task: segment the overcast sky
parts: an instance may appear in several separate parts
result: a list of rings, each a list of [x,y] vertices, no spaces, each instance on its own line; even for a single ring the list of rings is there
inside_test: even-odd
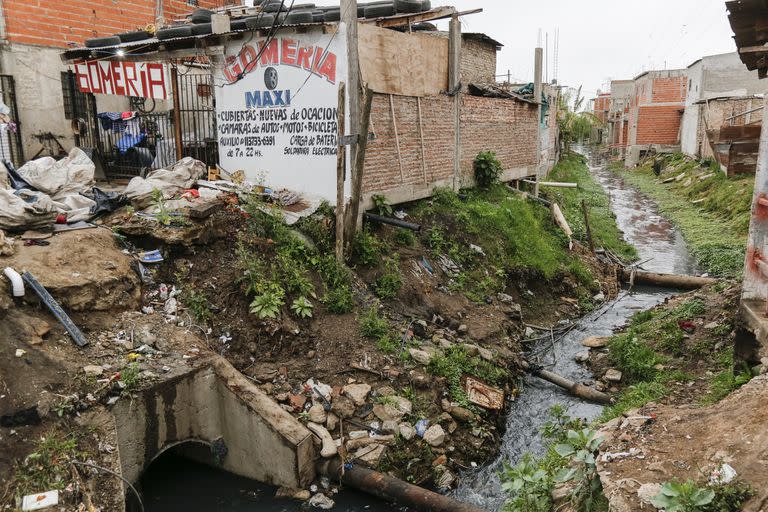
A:
[[[530,82],[533,78],[533,55],[539,29],[542,29],[542,46],[545,41],[545,34],[549,32],[549,79],[553,79],[554,33],[559,28],[560,33],[558,82],[562,84],[575,87],[582,85],[588,98],[595,95],[597,89],[604,89],[606,80],[632,78],[646,69],[684,68],[702,56],[736,51],[723,0],[644,0],[633,2],[622,0],[527,0],[447,0],[443,2],[432,0],[433,5],[448,4],[464,11],[480,7],[484,12],[463,17],[462,30],[466,32],[483,32],[505,45],[498,56],[498,74],[510,71],[513,79]]]

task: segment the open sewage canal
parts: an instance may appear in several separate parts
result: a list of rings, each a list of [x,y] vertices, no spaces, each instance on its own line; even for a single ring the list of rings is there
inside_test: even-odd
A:
[[[274,488],[223,472],[178,456],[166,454],[151,465],[142,479],[146,511],[215,510],[225,512],[240,512],[256,510],[288,512],[302,510],[303,505],[295,501],[274,499]],[[526,452],[541,456],[545,450],[540,431],[548,420],[551,406],[561,404],[570,416],[591,419],[600,414],[602,407],[573,397],[562,389],[533,377],[525,376],[521,394],[510,409],[500,454],[494,462],[482,468],[462,475],[461,484],[452,494],[457,498],[489,510],[498,510],[506,498],[502,491],[499,476],[503,462],[516,463]],[[619,176],[605,168],[605,162],[594,160],[589,169],[607,192],[620,229],[624,232],[627,241],[636,247],[644,269],[661,273],[692,274],[695,269],[681,236],[668,221],[658,214],[655,203],[647,197],[625,184]],[[585,349],[580,341],[589,336],[608,336],[636,313],[660,303],[675,292],[655,288],[635,287],[631,294],[621,293],[618,298],[579,320],[578,325],[553,346],[548,338],[531,347],[532,361],[537,359],[550,370],[577,382],[585,382],[593,379],[588,369],[574,361],[574,356]],[[334,496],[337,511],[385,511],[406,510],[354,491],[343,491]]]

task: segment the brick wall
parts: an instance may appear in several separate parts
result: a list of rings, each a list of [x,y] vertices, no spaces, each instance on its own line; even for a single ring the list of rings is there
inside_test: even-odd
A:
[[[455,123],[454,98],[445,95],[421,98],[422,108],[422,128],[424,140],[424,156],[423,165],[416,98],[393,96],[394,108],[402,166],[402,176],[398,156],[395,132],[388,95],[376,94],[373,101],[371,123],[377,139],[368,143],[363,189],[366,194],[387,192],[396,189],[428,189],[438,184],[450,185],[454,176]],[[526,172],[535,173],[537,132],[537,106],[515,100],[477,97],[462,94],[459,99],[461,144],[460,166],[462,183],[470,183],[473,177],[472,162],[480,151],[495,151],[505,170],[527,168]],[[413,194],[405,199],[399,196],[392,200],[399,201],[417,198]]]
[[[462,41],[460,71],[460,80],[465,87],[469,83],[495,83],[496,65],[496,48],[494,44],[464,37]]]
[[[652,90],[651,99],[652,103],[667,103],[665,102],[680,103],[685,102],[687,87],[687,76],[678,76],[680,77],[660,78],[655,78],[652,82]]]
[[[669,144],[671,145],[679,143],[679,132],[681,119],[680,106],[666,106],[640,105],[638,109],[637,132],[636,145],[653,144]]]
[[[3,0],[2,5],[8,40],[12,42],[57,47],[66,47],[68,43],[82,44],[85,39],[111,35],[140,28],[155,21],[155,0],[69,0],[65,2],[53,2],[46,0]],[[192,11],[195,7],[188,4],[186,0],[164,0],[164,16],[167,21],[182,17]],[[200,0],[198,4],[202,7],[213,7],[221,4],[222,0]]]

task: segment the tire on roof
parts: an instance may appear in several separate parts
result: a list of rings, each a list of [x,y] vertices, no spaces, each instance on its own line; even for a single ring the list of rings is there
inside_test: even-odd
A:
[[[401,13],[417,13],[422,11],[422,0],[395,0],[394,5],[396,12]]]
[[[248,28],[270,28],[275,22],[275,15],[267,13],[262,13],[261,15],[247,18],[247,21],[252,19],[255,21],[248,21],[247,25],[254,25]]]
[[[325,11],[324,16],[324,21],[330,22],[335,21],[340,21],[340,12],[339,8],[334,10],[329,10]]]
[[[312,12],[313,18],[313,22],[323,22],[324,20],[324,11],[320,10],[315,10]]]
[[[210,9],[199,8],[192,11],[191,19],[192,23],[207,23],[211,22],[211,17],[213,13]]]
[[[312,3],[302,3],[304,4],[299,4],[295,5],[291,8],[291,12],[297,11],[310,10],[310,11],[315,9],[316,8],[316,4]]]
[[[115,35],[120,39],[121,42],[134,42],[143,40],[151,38],[151,34],[149,32],[142,30],[137,31],[133,31],[119,34]]]
[[[394,15],[395,13],[395,9],[394,5],[390,3],[390,4],[375,5],[366,7],[365,12],[365,18],[375,18]]]
[[[212,26],[211,23],[201,23],[192,25],[191,29],[193,35],[199,35],[210,34],[212,30]]]
[[[312,23],[314,19],[311,11],[307,10],[300,11],[292,11],[286,16],[285,21],[286,24],[295,24]]]
[[[281,5],[280,1],[275,2],[271,0],[270,2],[262,5],[262,11],[269,13],[275,13],[287,11],[287,6]]]
[[[85,46],[89,48],[103,47],[108,46],[112,46],[117,45],[121,43],[120,37],[116,36],[106,36],[108,37],[93,38],[85,40]]]
[[[431,0],[422,0],[422,5],[421,7],[422,11],[428,11],[432,9]]]
[[[192,35],[192,27],[188,25],[183,25],[185,26],[172,27],[161,29],[156,32],[156,37],[161,40],[165,40],[180,37],[187,37]]]

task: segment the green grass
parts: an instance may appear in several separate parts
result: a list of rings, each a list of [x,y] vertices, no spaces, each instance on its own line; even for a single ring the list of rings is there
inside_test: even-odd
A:
[[[64,489],[71,481],[71,461],[78,459],[86,459],[85,454],[78,449],[78,438],[73,434],[65,435],[53,432],[44,436],[36,443],[35,450],[22,460],[16,463],[13,488],[16,495],[21,496],[31,493],[57,489],[58,490]]]
[[[592,176],[583,156],[575,154],[571,154],[559,162],[553,169],[548,178],[554,181],[577,182],[580,188],[546,188],[546,197],[556,203],[561,209],[574,233],[574,237],[587,245],[587,233],[582,206],[582,199],[587,204],[589,215],[589,222],[595,246],[606,248],[628,261],[632,261],[638,256],[634,247],[624,241],[623,236],[616,224],[615,217],[610,209],[608,197],[602,187]]]
[[[629,183],[650,196],[658,203],[660,212],[678,226],[694,257],[703,270],[717,276],[739,278],[743,270],[745,250],[748,232],[754,180],[753,176],[727,178],[721,171],[713,171],[710,167],[702,168],[700,164],[682,155],[669,155],[664,157],[665,167],[660,179],[654,175],[649,162],[635,169],[627,170],[619,166],[614,167]],[[685,173],[685,178],[666,184],[660,183],[664,179]],[[714,174],[701,181],[694,173],[701,175]]]
[[[466,394],[461,384],[461,378],[463,374],[472,375],[492,385],[502,384],[508,375],[507,371],[475,356],[470,356],[462,346],[456,345],[445,350],[444,354],[434,357],[429,363],[427,369],[430,374],[446,378],[451,398],[464,406],[470,406]]]

